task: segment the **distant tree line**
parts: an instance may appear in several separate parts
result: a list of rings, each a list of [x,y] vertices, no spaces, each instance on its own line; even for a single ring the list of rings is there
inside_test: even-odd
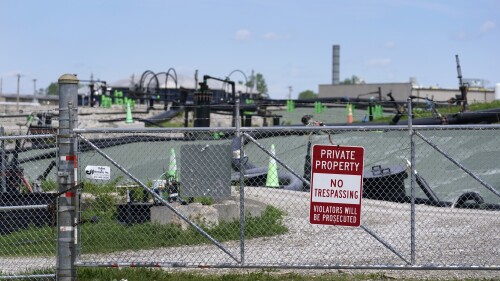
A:
[[[58,95],[58,83],[53,82],[46,88],[45,93],[48,95]]]
[[[346,85],[363,84],[366,82],[354,74],[349,78],[347,78],[340,82],[341,85]],[[298,99],[317,99],[319,94],[315,93],[311,90],[306,90],[298,94]]]

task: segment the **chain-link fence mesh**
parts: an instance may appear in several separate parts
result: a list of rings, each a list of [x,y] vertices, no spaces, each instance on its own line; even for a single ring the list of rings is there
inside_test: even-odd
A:
[[[349,131],[319,130],[307,132],[293,131],[285,131],[277,132],[276,137],[265,137],[263,133],[255,132],[253,137],[264,147],[276,146],[276,155],[296,172],[309,178],[306,156],[312,144],[330,144],[344,146],[363,146],[365,150],[365,198],[363,202],[361,218],[362,228],[314,225],[309,224],[309,189],[302,193],[303,181],[293,181],[293,177],[282,165],[278,165],[278,174],[281,181],[279,186],[286,190],[274,189],[270,192],[266,189],[256,187],[247,191],[246,196],[266,199],[269,204],[276,206],[286,214],[284,221],[288,231],[272,238],[275,242],[267,243],[267,250],[252,241],[247,242],[247,253],[255,258],[252,262],[258,264],[264,259],[267,264],[288,264],[317,266],[328,265],[373,265],[382,263],[396,265],[404,265],[409,259],[409,247],[410,229],[408,204],[401,203],[406,201],[405,189],[403,180],[406,176],[406,164],[404,159],[409,157],[409,140],[404,131],[388,131],[358,130],[354,129]],[[269,157],[254,148],[253,142],[245,147],[251,161],[262,167]],[[385,245],[374,238],[372,234],[384,240]],[[379,145],[384,145],[385,149],[378,149]],[[289,178],[293,182],[285,182]],[[385,190],[379,187],[386,186]],[[248,257],[247,262],[251,262]]]
[[[248,266],[296,266],[329,267],[342,266],[363,267],[412,265],[435,267],[458,266],[499,266],[498,253],[499,197],[447,158],[453,158],[494,188],[498,185],[498,164],[495,155],[498,151],[498,128],[477,130],[470,128],[455,129],[444,127],[417,130],[430,144],[414,134],[415,152],[414,217],[412,213],[411,183],[408,163],[411,159],[411,141],[406,127],[351,128],[315,127],[281,127],[277,128],[242,128],[240,138],[230,129],[190,130],[185,129],[118,131],[83,131],[79,133],[79,173],[84,186],[80,193],[79,254],[77,264],[82,266],[109,265]],[[344,146],[361,146],[365,148],[363,196],[360,227],[325,226],[309,224],[310,147],[316,144],[330,144]],[[447,152],[448,157],[438,152],[432,144]],[[416,231],[412,236],[412,217]],[[240,221],[241,213],[245,214],[244,223]]]
[[[138,266],[297,267],[345,267],[362,268],[399,267],[498,268],[500,263],[498,227],[500,223],[499,170],[498,126],[414,127],[415,133],[411,138],[407,127],[294,127],[242,128],[238,132],[231,128],[191,129],[137,129],[77,130],[78,179],[79,183],[76,226],[77,266]],[[2,145],[0,181],[1,185],[0,228],[1,273],[5,276],[20,276],[24,274],[50,274],[56,265],[56,230],[57,166],[58,154],[55,135],[0,136]],[[314,145],[363,146],[364,152],[363,195],[359,227],[350,227],[310,224],[311,149]],[[414,145],[414,184],[411,183],[412,140]]]
[[[54,275],[54,269],[56,258],[56,240],[57,236],[56,223],[56,213],[57,183],[55,179],[57,150],[56,145],[56,139],[54,135],[26,135],[22,136],[0,136],[0,225],[0,276],[20,276],[26,274],[32,275],[37,272],[39,277]]]
[[[80,141],[79,164],[84,185],[81,195],[80,232],[81,262],[132,263],[180,262],[193,264],[202,263],[215,263],[214,257],[208,256],[202,258],[187,254],[190,245],[200,245],[210,248],[210,238],[216,241],[230,241],[239,239],[239,210],[234,199],[234,191],[231,187],[231,139],[224,137],[225,132],[167,132],[155,133],[142,132],[122,134],[84,134],[85,141]],[[230,208],[226,219],[220,218],[214,206],[226,200],[236,204],[221,205],[221,208]],[[176,212],[180,213],[203,230],[201,234],[186,221],[179,217]],[[109,179],[102,179],[99,169],[106,170],[109,168]],[[235,248],[223,249],[239,257],[238,242]],[[134,254],[123,254],[132,250]]]
[[[499,156],[500,151],[498,129],[483,127],[474,129],[470,128],[454,129],[445,128],[429,129],[422,128],[417,131],[423,137],[415,137],[416,145],[416,160],[415,167],[418,174],[417,181],[417,196],[425,197],[420,185],[428,185],[434,193],[435,199],[443,207],[427,206],[439,204],[418,205],[416,211],[416,250],[417,260],[423,264],[486,265],[493,265],[498,264],[500,251],[499,221],[500,201],[498,190],[500,183],[499,171],[500,167]],[[469,173],[477,177],[493,188],[496,194],[475,179]],[[452,159],[464,166],[465,170],[454,164]],[[433,146],[447,154],[440,154]]]

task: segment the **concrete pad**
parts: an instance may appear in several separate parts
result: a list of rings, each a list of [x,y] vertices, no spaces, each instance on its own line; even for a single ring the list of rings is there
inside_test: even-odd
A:
[[[240,202],[236,200],[227,200],[211,205],[203,205],[200,203],[193,203],[186,205],[182,205],[179,203],[173,203],[174,208],[183,215],[196,224],[211,228],[219,225],[220,222],[229,222],[239,220],[240,214]],[[151,222],[163,225],[168,224],[175,224],[180,226],[185,231],[189,226],[189,224],[177,215],[166,206],[155,206],[151,208]],[[253,199],[245,200],[245,216],[259,217],[266,207],[266,205]]]

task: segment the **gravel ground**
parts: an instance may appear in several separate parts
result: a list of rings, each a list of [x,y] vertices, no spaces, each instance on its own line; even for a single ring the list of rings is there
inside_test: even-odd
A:
[[[310,225],[308,221],[309,193],[273,189],[253,188],[247,187],[245,196],[278,207],[287,213],[283,223],[290,229],[285,235],[245,240],[245,264],[250,265],[262,264],[274,267],[286,264],[290,266],[313,265],[318,267],[339,265],[360,266],[394,265],[403,267],[410,259],[409,204],[403,204],[372,200],[363,200],[362,224],[393,248],[394,253],[361,228],[354,228]],[[488,211],[447,209],[424,206],[416,206],[416,252],[415,261],[418,266],[469,265],[499,266],[500,262],[500,237],[498,233],[500,218],[496,212]],[[174,261],[185,266],[224,264],[235,267],[238,263],[212,244],[164,248],[148,250],[118,252],[112,254],[82,255],[79,262],[89,264],[97,262],[127,265],[134,263],[158,263],[165,266]],[[481,278],[500,279],[500,270],[401,270],[307,269],[278,269],[271,272],[278,274],[289,272],[315,275],[329,273],[380,273],[391,278],[433,278],[448,279]],[[47,258],[0,258],[0,269],[3,273],[15,274],[27,269],[54,267],[55,258]],[[222,274],[226,273],[259,271],[262,269],[226,269],[166,268],[166,270],[189,270],[203,274]],[[239,241],[231,241],[222,244],[225,249],[239,260],[240,254]]]

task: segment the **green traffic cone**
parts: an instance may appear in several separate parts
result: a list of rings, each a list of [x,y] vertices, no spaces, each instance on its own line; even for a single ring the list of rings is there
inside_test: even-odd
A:
[[[272,157],[270,157],[266,182],[266,186],[269,187],[279,187],[279,182],[277,165],[276,160]],[[273,143],[271,146],[271,154],[275,156],[275,146]]]
[[[126,123],[132,123],[134,122],[132,117],[131,106],[130,108],[130,103],[127,103],[126,119]]]
[[[167,174],[169,178],[174,180],[177,181],[177,169],[176,160],[175,151],[172,147],[170,153],[169,166]]]

